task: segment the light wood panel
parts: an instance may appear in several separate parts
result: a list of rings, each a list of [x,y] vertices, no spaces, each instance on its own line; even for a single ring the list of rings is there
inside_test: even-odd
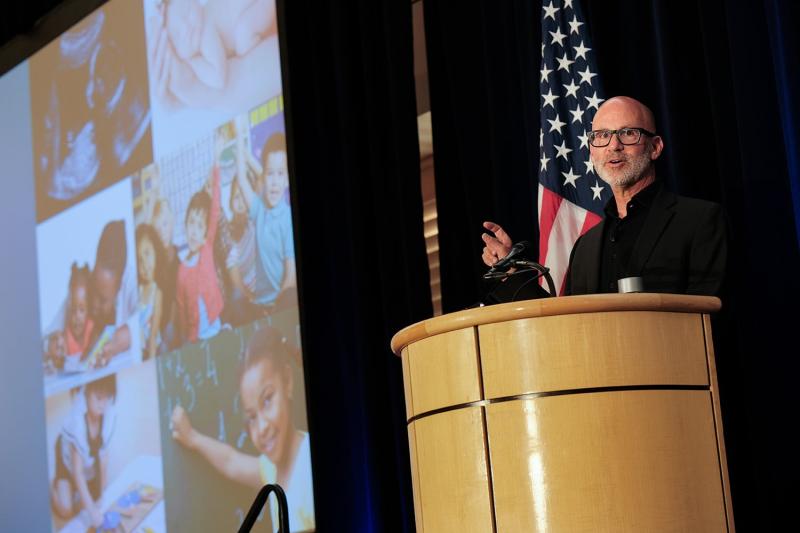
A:
[[[407,347],[408,365],[411,385],[410,389],[412,416],[421,413],[443,407],[481,400],[481,391],[479,377],[476,339],[473,327],[434,336],[419,341]]]
[[[544,397],[491,404],[486,408],[498,532],[649,532],[694,531],[708,533],[727,531],[710,395],[707,391],[625,391]]]
[[[488,324],[478,326],[484,390],[487,398],[495,398],[525,393],[574,389],[578,388],[657,384],[708,385],[704,338],[701,317],[695,314],[642,311],[611,312],[539,317]]]
[[[709,319],[703,314],[720,308],[717,298],[674,295],[635,294],[631,295],[595,295],[531,301],[467,310],[416,324],[397,334],[392,342],[393,349],[402,352],[409,436],[417,531],[431,533],[446,532],[677,531],[734,531]],[[641,390],[649,386],[697,386],[703,390]],[[516,395],[552,391],[563,394],[521,398]],[[629,386],[631,390],[602,390]],[[438,409],[461,406],[445,412]]]
[[[413,497],[414,512],[416,519],[416,529],[418,533],[424,533],[422,509],[420,500],[419,473],[417,455],[416,434],[413,422],[408,427],[409,450]]]
[[[403,379],[406,413],[406,420],[410,419],[413,415],[413,404],[412,383],[409,366],[408,348],[404,348],[401,355],[401,359],[403,375]]]
[[[489,533],[493,531],[489,483],[481,407],[471,407],[437,414],[409,423],[409,429],[415,436],[418,477],[420,513],[416,515],[417,521],[417,530],[432,533]]]
[[[406,327],[392,337],[391,346],[394,353],[399,355],[404,347],[421,339],[447,332],[484,324],[517,319],[545,316],[555,316],[584,313],[623,311],[652,311],[694,313],[711,313],[719,310],[722,304],[718,298],[707,296],[643,293],[631,294],[605,294],[583,295],[522,301],[469,309],[426,320]]]

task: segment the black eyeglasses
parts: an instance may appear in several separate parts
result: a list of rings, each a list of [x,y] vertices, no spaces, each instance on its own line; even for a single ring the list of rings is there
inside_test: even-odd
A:
[[[604,147],[609,145],[614,134],[616,134],[619,141],[624,145],[633,145],[639,142],[642,134],[652,138],[658,135],[643,128],[633,127],[628,127],[615,130],[596,130],[588,133],[588,140],[592,147]]]

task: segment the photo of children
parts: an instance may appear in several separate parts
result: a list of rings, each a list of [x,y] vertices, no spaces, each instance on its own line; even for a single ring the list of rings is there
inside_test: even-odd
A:
[[[145,358],[177,348],[186,343],[211,338],[223,328],[222,312],[225,302],[222,286],[226,278],[225,269],[217,264],[226,254],[221,249],[226,241],[217,235],[225,223],[220,220],[220,173],[218,163],[220,146],[212,132],[201,139],[133,176],[133,200],[136,224],[142,340]],[[175,224],[176,218],[183,223]]]
[[[178,248],[173,242],[174,218],[169,203],[160,193],[158,167],[152,164],[132,176],[133,189],[134,219],[136,223],[136,241],[139,288],[139,308],[141,340],[144,360],[172,349],[178,344],[174,323],[177,270],[179,265]]]
[[[297,323],[298,304],[287,162],[281,100],[276,98],[205,135],[133,176],[133,198],[139,278],[139,304],[143,352],[146,358],[192,343],[212,338],[225,328],[234,328],[268,315],[275,315],[275,319]],[[251,149],[252,142],[259,142],[258,151]]]
[[[305,415],[303,378],[299,363],[299,349],[283,332],[264,319],[251,325],[219,335],[203,349],[171,353],[159,366],[161,405],[168,407],[162,414],[162,435],[167,483],[202,485],[209,499],[225,499],[211,516],[186,515],[190,509],[167,487],[167,523],[198,524],[231,529],[238,526],[258,490],[266,483],[279,483],[286,492],[290,516],[291,531],[314,531],[313,485],[311,471],[310,439]],[[275,508],[261,519],[276,525]],[[213,366],[214,380],[205,379],[209,365]],[[179,376],[187,376],[193,394],[187,394],[187,379]],[[237,523],[219,522],[236,518]],[[199,374],[194,372],[195,367],[204,370]],[[191,376],[201,376],[201,383]]]
[[[46,396],[75,387],[107,375],[141,360],[134,247],[130,181],[126,179],[37,226],[37,255],[45,392]]]
[[[86,510],[94,527],[100,526],[103,522],[102,513],[96,504],[106,484],[108,460],[108,449],[116,422],[116,418],[113,406],[116,399],[117,377],[114,373],[103,378],[87,384],[73,397],[72,408],[56,440],[54,450],[56,467],[51,489],[51,501],[57,515],[66,519],[73,517],[81,509]]]
[[[296,276],[291,207],[289,197],[288,163],[284,130],[283,113],[277,112],[280,103],[274,100],[256,109],[247,116],[237,118],[237,141],[240,152],[246,154],[241,160],[236,177],[236,184],[241,192],[244,205],[255,228],[258,284],[252,293],[252,302],[261,306],[277,305],[279,295],[283,294],[281,300],[287,299],[289,305],[296,306]],[[245,146],[253,142],[258,148],[256,154]],[[248,174],[258,176],[254,181],[248,180]]]
[[[153,130],[157,159],[176,150],[179,143],[213,127],[281,92],[280,60],[278,44],[275,0],[144,0],[147,36],[150,88],[153,105]]]
[[[163,293],[156,279],[159,265],[165,265],[165,254],[160,236],[152,225],[145,223],[136,226],[136,242],[138,266],[139,290],[139,307],[140,327],[144,360],[159,354],[163,347],[161,332],[162,325],[163,301]]]
[[[219,169],[214,167],[203,189],[193,194],[185,213],[185,231],[187,247],[180,256],[181,261],[178,269],[176,303],[177,307],[177,323],[179,335],[183,342],[195,342],[199,339],[206,340],[218,334],[221,329],[221,316],[223,300],[215,264],[213,248],[217,231],[220,209],[220,184]]]
[[[42,221],[119,180],[152,161],[151,117],[147,77],[146,48],[142,5],[137,2],[110,2],[77,24],[30,59],[30,83],[35,175],[37,220]]]
[[[53,531],[85,533],[89,529],[100,531],[132,531],[139,526],[158,532],[166,532],[163,498],[163,484],[159,429],[156,418],[158,414],[155,365],[152,361],[89,382],[84,385],[49,397],[46,402],[48,464],[50,473],[50,496]]]
[[[77,263],[73,263],[70,277],[66,319],[63,335],[56,334],[57,342],[63,341],[66,345],[62,347],[64,355],[73,354],[83,354],[90,348],[94,331],[94,324],[89,315],[89,292],[91,285],[91,271],[87,265],[78,268]],[[56,354],[61,351],[57,349]]]

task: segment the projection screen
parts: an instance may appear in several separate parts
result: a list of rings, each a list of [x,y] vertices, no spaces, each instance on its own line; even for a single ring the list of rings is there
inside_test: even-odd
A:
[[[3,142],[0,148],[6,173],[0,206],[3,240],[1,335],[4,340],[0,422],[8,432],[2,448],[2,531],[236,531],[261,485],[278,482],[287,493],[292,531],[315,531],[312,473],[301,343],[291,194],[275,0],[111,0],[0,78]],[[256,527],[272,532],[276,517],[274,505],[263,512]]]

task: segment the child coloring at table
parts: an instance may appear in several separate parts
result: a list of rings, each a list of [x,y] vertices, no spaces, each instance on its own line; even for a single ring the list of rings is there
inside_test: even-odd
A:
[[[69,294],[65,330],[65,346],[67,355],[82,354],[90,347],[93,323],[89,315],[89,293],[91,282],[91,272],[87,264],[79,268],[78,263],[72,263],[69,285]]]
[[[116,420],[113,405],[116,399],[117,389],[116,375],[112,374],[89,383],[73,397],[72,408],[56,440],[55,449],[55,474],[51,487],[51,502],[56,513],[62,518],[69,519],[83,509],[87,511],[92,526],[99,527],[103,522],[103,514],[98,504],[107,481],[108,447],[113,434]]]
[[[79,267],[77,263],[73,262],[69,281],[64,328],[52,334],[48,340],[47,350],[48,368],[59,370],[65,369],[66,356],[83,356],[92,343],[93,333],[93,323],[89,314],[89,290],[91,283],[91,271],[87,265]]]

